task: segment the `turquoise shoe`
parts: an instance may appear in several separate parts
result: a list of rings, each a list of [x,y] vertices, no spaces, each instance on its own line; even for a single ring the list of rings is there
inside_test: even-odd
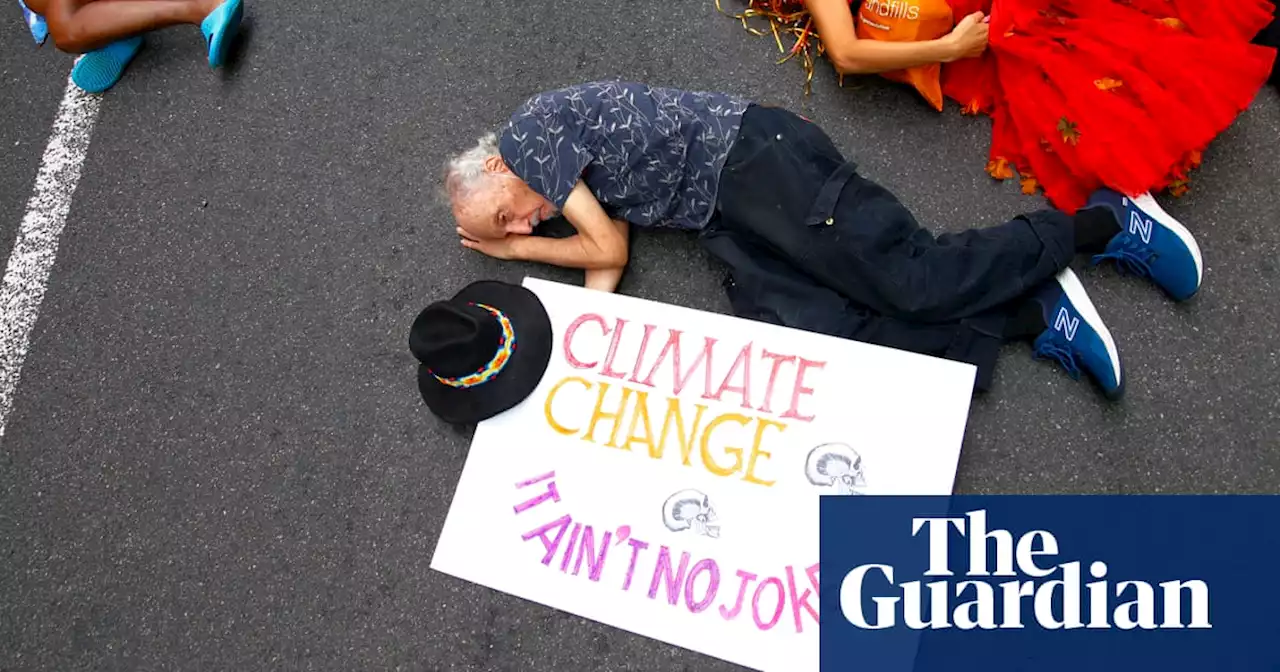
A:
[[[243,14],[243,0],[226,0],[207,16],[200,25],[208,46],[208,59],[210,67],[215,68],[222,66],[225,62],[227,52],[239,28]]]
[[[22,0],[17,0],[23,12],[25,21],[37,45],[43,45],[48,36],[48,27],[45,19],[31,11]]]
[[[87,53],[78,59],[71,73],[72,81],[81,89],[90,93],[100,93],[112,87],[121,77],[125,69],[141,47],[143,39],[140,35],[113,43],[101,49]]]

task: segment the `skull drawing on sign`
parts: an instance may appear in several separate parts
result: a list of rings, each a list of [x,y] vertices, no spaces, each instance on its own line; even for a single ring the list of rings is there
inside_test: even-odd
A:
[[[713,538],[720,537],[720,527],[717,515],[707,495],[697,490],[687,489],[672,494],[665,502],[663,508],[663,521],[667,528],[676,532],[692,529],[696,534]]]
[[[866,486],[861,457],[852,447],[842,443],[827,443],[814,447],[809,454],[806,463],[806,475],[809,481],[815,485],[827,488],[834,488],[839,495],[863,494],[858,490]]]

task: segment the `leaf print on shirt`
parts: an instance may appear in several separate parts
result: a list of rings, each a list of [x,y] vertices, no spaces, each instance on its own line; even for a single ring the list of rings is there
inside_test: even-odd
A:
[[[691,92],[624,82],[594,82],[536,94],[528,100],[511,118],[500,139],[500,149],[510,168],[534,189],[560,207],[581,178],[612,215],[642,226],[675,226],[700,229],[712,216],[720,174],[749,102],[728,94]]]

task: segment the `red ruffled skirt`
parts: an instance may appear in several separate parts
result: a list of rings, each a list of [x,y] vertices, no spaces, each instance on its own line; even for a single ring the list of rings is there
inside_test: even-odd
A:
[[[1201,152],[1245,110],[1266,82],[1276,59],[1276,50],[1249,43],[1272,18],[1274,6],[1269,0],[950,0],[957,19],[979,9],[990,16],[990,46],[984,57],[947,64],[943,69],[943,91],[968,113],[985,113],[993,118],[993,135],[987,170],[994,178],[1009,179],[1016,169],[1028,194],[1039,187],[1054,206],[1071,213],[1083,205],[1094,190],[1104,186],[1132,195],[1167,189],[1177,193],[1186,190],[1187,172],[1199,164]]]

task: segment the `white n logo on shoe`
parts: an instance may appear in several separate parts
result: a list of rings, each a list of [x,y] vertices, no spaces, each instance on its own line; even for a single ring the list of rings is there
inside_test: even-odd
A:
[[[1079,318],[1071,316],[1065,308],[1060,308],[1054,323],[1054,330],[1063,332],[1069,341],[1073,341],[1079,325]]]
[[[1139,235],[1142,240],[1145,244],[1150,244],[1153,225],[1152,221],[1143,217],[1137,212],[1131,212],[1129,227],[1129,233]]]

